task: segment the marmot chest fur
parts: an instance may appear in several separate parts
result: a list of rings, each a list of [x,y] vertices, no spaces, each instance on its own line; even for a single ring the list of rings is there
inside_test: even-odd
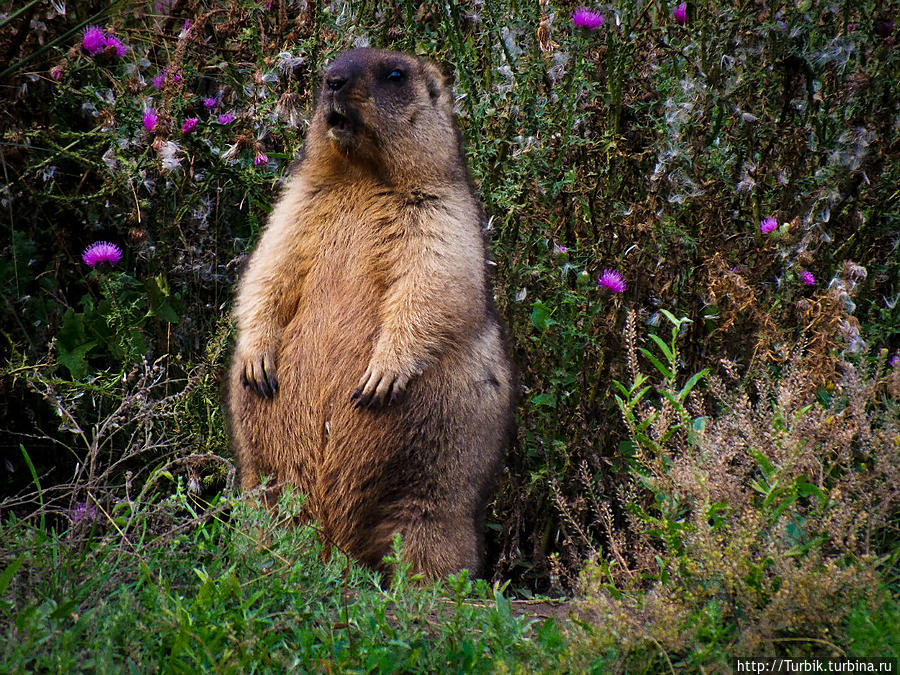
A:
[[[302,159],[279,199],[239,285],[235,309],[238,333],[229,381],[228,406],[243,489],[254,488],[265,474],[277,485],[292,484],[306,494],[311,517],[319,521],[328,539],[363,562],[379,568],[396,532],[403,536],[405,554],[415,570],[433,578],[465,568],[479,572],[484,512],[500,469],[512,419],[513,375],[488,287],[480,210],[469,183],[454,124],[450,89],[437,67],[404,54],[363,49],[344,53],[327,69]]]

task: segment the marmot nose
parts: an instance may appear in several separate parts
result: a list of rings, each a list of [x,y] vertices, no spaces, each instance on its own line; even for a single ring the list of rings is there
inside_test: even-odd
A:
[[[325,79],[327,87],[333,91],[338,91],[344,86],[348,79],[344,74],[330,74]]]

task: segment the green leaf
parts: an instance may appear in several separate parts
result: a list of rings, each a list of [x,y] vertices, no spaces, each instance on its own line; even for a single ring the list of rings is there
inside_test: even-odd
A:
[[[636,454],[634,443],[630,440],[624,440],[620,442],[618,448],[620,455],[628,459],[633,459]]]
[[[719,501],[709,504],[706,508],[706,518],[712,518],[723,513],[729,513],[732,509],[732,508],[727,501]]]
[[[805,497],[814,496],[818,498],[821,505],[827,504],[827,496],[825,492],[817,486],[808,482],[805,477],[798,477],[795,481],[795,486],[798,496]]]
[[[90,341],[70,349],[66,346],[61,344],[57,344],[57,362],[68,370],[72,379],[79,380],[86,376],[88,364],[85,357],[96,344],[96,341]]]
[[[752,488],[760,494],[765,495],[769,493],[769,486],[765,485],[758,480],[753,478],[750,483],[751,488]]]
[[[532,312],[530,318],[531,322],[539,331],[544,332],[546,328],[555,323],[551,316],[551,310],[541,301],[539,300],[532,303]]]
[[[509,619],[511,614],[509,601],[499,589],[495,589],[494,593],[496,606],[498,612],[501,617],[505,619]]]
[[[771,517],[773,521],[777,521],[781,515],[787,508],[795,503],[797,499],[796,493],[791,490],[782,489],[773,491],[773,495],[765,500],[768,504],[774,501],[773,496],[776,492],[780,495],[785,495],[785,497],[778,505],[772,514]]]
[[[39,502],[43,512],[43,493],[36,470],[28,453],[23,444],[19,444],[20,450],[29,469],[38,492]],[[40,518],[40,530],[44,531],[45,519],[43,513]]]
[[[787,490],[783,488],[778,488],[778,482],[776,479],[775,483],[770,485],[770,486],[762,507],[767,508],[772,506],[776,500],[786,494]]]
[[[567,644],[556,622],[553,618],[549,618],[540,625],[535,634],[535,641],[546,651],[552,654],[560,653],[564,650]]]
[[[542,393],[535,395],[532,399],[532,404],[536,406],[556,406],[556,396],[551,393]]]
[[[96,344],[96,340],[89,340],[86,335],[85,320],[84,314],[77,313],[70,309],[64,314],[61,326],[57,332],[55,341],[57,356],[57,362],[68,369],[72,378],[78,380],[86,376],[88,367],[85,357]]]
[[[628,398],[630,393],[630,392],[624,385],[617,381],[618,380],[613,379],[612,381],[614,386],[621,392],[624,397]]]
[[[660,338],[654,334],[649,334],[648,337],[654,341],[660,349],[665,356],[667,360],[671,365],[675,360],[674,354],[668,345]]]
[[[628,405],[629,409],[633,409],[640,401],[646,393],[651,389],[649,385],[645,387],[631,398]]]
[[[749,452],[756,460],[768,482],[769,477],[777,471],[774,466],[760,451],[751,448]]]
[[[676,328],[680,328],[683,323],[691,323],[692,321],[686,317],[676,318],[672,313],[664,309],[659,310]]]
[[[665,378],[670,379],[675,375],[665,366],[650,352],[644,348],[638,348],[644,355]]]
[[[25,559],[25,554],[22,554],[7,567],[0,575],[0,595],[4,594],[12,579]]]
[[[709,373],[709,369],[704,369],[691,377],[678,394],[678,398],[680,401],[684,401],[686,397],[699,381]]]
[[[69,616],[78,605],[78,599],[71,599],[59,605],[50,615],[50,618],[55,619],[60,619]]]
[[[154,277],[146,280],[144,284],[150,303],[150,312],[158,318],[169,323],[177,323],[180,319],[181,303],[179,299],[171,293],[167,279],[162,273]]]

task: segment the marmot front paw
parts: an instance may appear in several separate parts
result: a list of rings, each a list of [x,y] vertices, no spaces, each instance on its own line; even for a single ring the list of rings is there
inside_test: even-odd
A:
[[[276,376],[276,364],[274,352],[270,350],[242,355],[243,363],[241,374],[241,384],[263,398],[269,399],[273,397],[279,388]]]
[[[393,404],[403,393],[412,377],[420,373],[406,371],[396,368],[387,367],[373,361],[369,365],[366,371],[360,380],[357,388],[351,395],[351,399],[357,408],[363,407],[370,408]]]

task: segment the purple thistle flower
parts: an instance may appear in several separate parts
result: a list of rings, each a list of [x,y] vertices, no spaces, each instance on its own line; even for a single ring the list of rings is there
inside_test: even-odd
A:
[[[761,233],[766,234],[770,233],[777,228],[778,224],[775,218],[771,216],[761,221],[760,222],[760,229]]]
[[[118,263],[122,256],[122,250],[117,246],[109,242],[99,241],[86,248],[82,255],[82,259],[84,263],[91,267],[95,267],[99,264],[105,264],[114,265]]]
[[[203,105],[207,108],[213,108],[217,106],[217,101],[215,97],[209,97],[203,100]]]
[[[51,68],[50,73],[51,78],[55,81],[61,80],[64,74],[65,70],[63,66],[58,65]]]
[[[107,45],[107,39],[101,29],[97,26],[89,26],[84,29],[82,43],[83,48],[87,51],[90,56],[94,56],[104,51]]]
[[[165,66],[151,81],[151,85],[155,90],[159,91],[165,86],[165,82],[168,70]],[[179,73],[174,73],[171,80],[175,83],[180,82],[181,78]]]
[[[619,272],[615,270],[605,269],[602,274],[598,278],[598,285],[606,288],[614,293],[619,293],[624,291],[628,287],[622,276]]]
[[[267,165],[269,162],[269,158],[265,153],[259,150],[253,160],[255,166],[259,167],[260,166]]]
[[[811,286],[815,285],[816,281],[814,276],[811,272],[807,271],[803,271],[800,276],[802,281],[804,285]]]
[[[675,8],[673,12],[673,18],[676,24],[683,26],[687,24],[687,11],[686,2],[683,2]]]
[[[114,47],[116,52],[116,57],[122,57],[129,51],[129,47],[122,43],[120,39],[116,36],[111,34],[106,37],[106,48]]]
[[[568,251],[567,247],[554,244],[552,250],[553,255],[556,260],[562,263],[568,263],[569,257]]]
[[[893,368],[897,368],[900,367],[900,354],[896,354],[889,360],[888,364]]]
[[[191,133],[197,126],[198,122],[198,118],[187,118],[184,122],[182,128],[182,133],[185,134]]]
[[[603,26],[605,21],[604,16],[597,12],[591,10],[585,7],[582,7],[575,10],[572,14],[572,19],[573,23],[576,27],[583,28],[590,30],[596,30]]]
[[[73,524],[86,520],[90,522],[96,520],[98,515],[97,508],[92,504],[88,504],[84,502],[81,502],[76,504],[70,513],[70,517]]]
[[[156,126],[158,119],[155,107],[145,111],[142,119],[143,125],[148,132],[152,132]]]
[[[217,119],[219,124],[224,125],[229,124],[234,121],[235,117],[234,113],[230,111],[229,112],[219,115]]]

